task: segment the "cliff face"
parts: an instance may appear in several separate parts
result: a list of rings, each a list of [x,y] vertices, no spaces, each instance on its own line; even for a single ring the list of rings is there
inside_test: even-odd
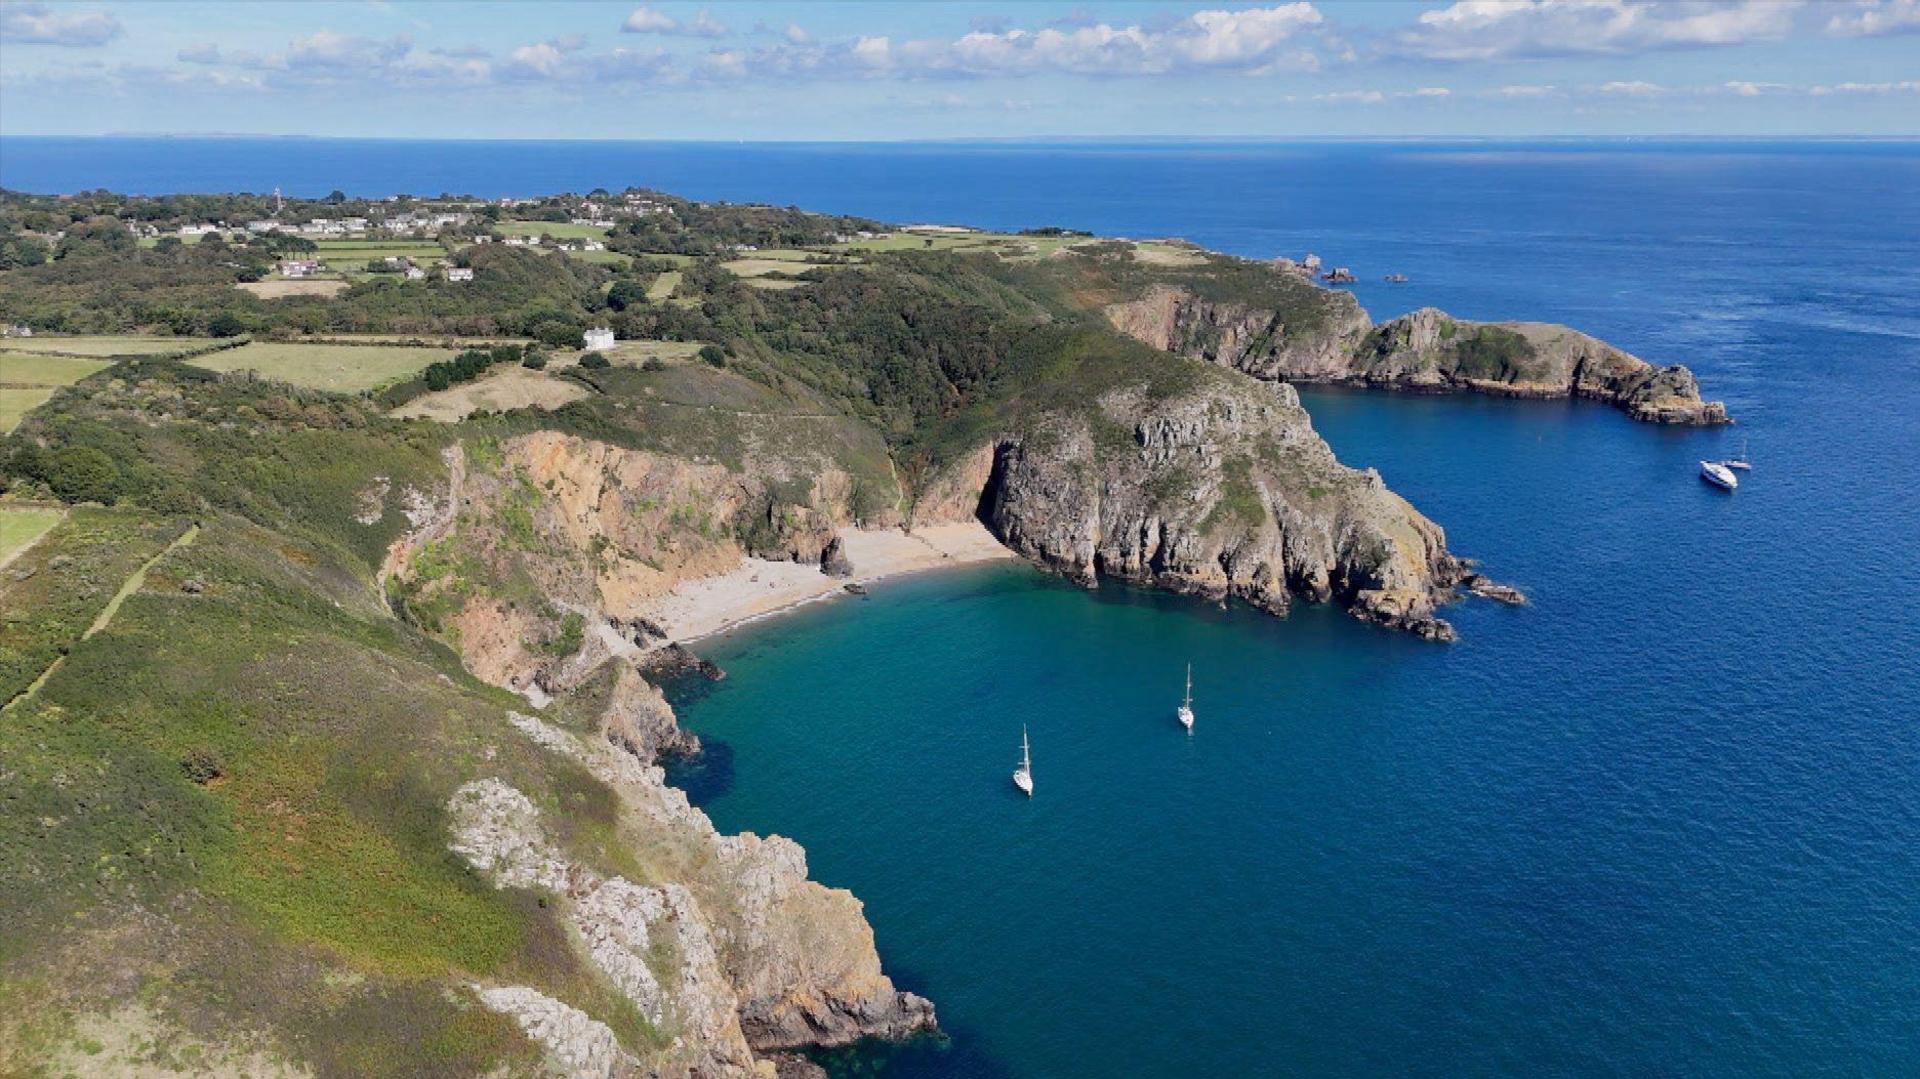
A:
[[[1118,330],[1155,347],[1230,367],[1263,379],[1334,383],[1428,391],[1465,390],[1514,397],[1562,397],[1577,395],[1610,403],[1645,422],[1706,425],[1730,422],[1722,403],[1702,401],[1695,377],[1683,366],[1658,367],[1563,325],[1518,322],[1482,323],[1453,318],[1429,307],[1369,328],[1369,318],[1349,294],[1329,292],[1321,324],[1308,334],[1286,333],[1284,322],[1271,312],[1241,304],[1207,301],[1182,288],[1160,285],[1139,298],[1107,307],[1107,316]]]
[[[772,1053],[874,1037],[900,1038],[934,1026],[931,1003],[896,989],[884,974],[858,899],[808,880],[804,850],[786,838],[720,834],[653,765],[658,754],[698,750],[698,740],[679,729],[671,706],[636,666],[634,639],[648,636],[634,612],[681,581],[731,569],[747,554],[815,563],[828,556],[850,485],[832,471],[801,481],[542,432],[455,453],[453,510],[396,544],[389,570],[407,612],[457,647],[467,668],[486,681],[558,701],[564,715],[595,717],[591,739],[532,716],[512,714],[510,724],[545,750],[583,766],[612,790],[618,804],[613,874],[590,865],[559,841],[565,825],[544,819],[526,793],[491,778],[470,781],[449,805],[453,849],[501,888],[536,888],[559,902],[585,960],[644,1017],[658,1038],[644,1044],[619,1037],[570,1003],[527,985],[482,986],[481,1000],[517,1021],[559,1069],[573,1074],[696,1076],[773,1075]]]
[[[1443,531],[1386,488],[1377,473],[1344,468],[1314,431],[1292,388],[1214,377],[1175,398],[1150,401],[1136,389],[1120,388],[1099,398],[1090,414],[1055,412],[966,456],[932,487],[946,512],[966,503],[955,493],[985,468],[976,503],[979,516],[1009,547],[1048,567],[1091,584],[1104,575],[1218,599],[1232,596],[1279,615],[1287,611],[1292,596],[1340,603],[1357,617],[1444,640],[1454,633],[1433,611],[1464,574],[1464,564],[1447,552]]]
[[[1141,298],[1107,307],[1109,320],[1123,333],[1157,349],[1230,367],[1265,380],[1339,380],[1347,375],[1353,353],[1372,323],[1350,293],[1322,289],[1311,309],[1314,317],[1311,326],[1290,325],[1278,312],[1244,303],[1209,301],[1177,286],[1155,285]]]

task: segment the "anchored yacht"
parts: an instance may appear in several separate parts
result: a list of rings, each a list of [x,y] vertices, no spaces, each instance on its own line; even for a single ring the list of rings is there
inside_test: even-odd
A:
[[[1700,464],[1700,475],[1703,480],[1715,486],[1728,491],[1737,489],[1738,481],[1732,470],[1723,463],[1703,460]]]
[[[1023,724],[1022,747],[1022,761],[1012,774],[1013,783],[1021,791],[1030,797],[1033,792],[1033,782],[1031,770],[1030,750],[1026,728]]]
[[[1182,726],[1189,731],[1193,729],[1195,718],[1192,708],[1191,682],[1191,666],[1189,662],[1187,669],[1185,697],[1177,712],[1177,717]]]

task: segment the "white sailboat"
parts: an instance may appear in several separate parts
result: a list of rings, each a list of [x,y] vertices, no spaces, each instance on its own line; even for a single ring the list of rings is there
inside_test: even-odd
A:
[[[1191,666],[1189,662],[1187,669],[1185,697],[1177,712],[1177,717],[1182,726],[1189,731],[1193,729],[1195,718],[1192,706],[1192,692]]]
[[[1030,797],[1033,792],[1033,782],[1031,768],[1030,750],[1026,728],[1023,724],[1022,745],[1022,761],[1012,774],[1013,783],[1021,791]]]
[[[1747,441],[1743,437],[1742,449],[1738,456],[1721,461],[1720,464],[1726,468],[1747,471],[1751,470],[1752,466],[1747,451]]]

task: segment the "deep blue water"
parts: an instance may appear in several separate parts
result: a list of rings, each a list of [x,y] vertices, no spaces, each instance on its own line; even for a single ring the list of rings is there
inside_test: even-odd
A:
[[[1594,404],[1303,392],[1316,423],[1348,463],[1371,466],[1449,530],[1451,545],[1533,596],[1530,607],[1456,606],[1457,644],[1429,645],[1309,607],[1287,621],[1109,586],[1092,594],[1014,565],[882,582],[870,598],[811,608],[708,643],[732,677],[682,698],[683,720],[724,748],[692,785],[720,827],[791,834],[807,847],[814,875],[863,898],[889,969],[936,1001],[952,1042],[893,1055],[886,1076],[1335,1075],[1888,1075],[1920,1072],[1920,451],[1920,146],[1547,146],[865,147],[262,143],[76,144],[0,139],[0,185],[39,188],[536,191],[645,183],[699,197],[757,198],[898,219],[1070,225],[1129,235],[1177,234],[1245,255],[1316,252],[1361,271],[1360,296],[1378,318],[1429,302],[1466,316],[1565,320],[1658,362],[1686,362],[1742,422],[1726,430],[1655,429]],[[1757,467],[1732,497],[1698,483],[1693,463],[1749,442]],[[1007,783],[1023,722],[1033,731],[1038,796],[1022,800]],[[1190,739],[1171,720],[1185,662],[1194,661],[1199,727]]]

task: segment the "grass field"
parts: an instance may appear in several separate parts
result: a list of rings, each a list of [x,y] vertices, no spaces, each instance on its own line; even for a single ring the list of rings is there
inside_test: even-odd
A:
[[[559,239],[580,239],[584,238],[603,239],[611,233],[609,229],[563,222],[528,221],[524,220],[508,220],[495,223],[494,229],[504,235],[515,235],[538,236],[543,234]]]
[[[576,251],[563,253],[566,257],[589,263],[604,265],[626,266],[631,264],[632,260],[631,256],[617,252],[609,251],[601,251],[585,252]]]
[[[349,393],[375,389],[415,375],[431,363],[453,357],[455,350],[391,345],[351,345],[278,342],[259,342],[193,359],[193,365],[220,372],[251,370],[266,378],[320,390]]]
[[[0,435],[10,432],[28,412],[46,402],[59,388],[73,383],[111,365],[109,361],[21,351],[0,350]]]
[[[590,391],[579,383],[516,365],[501,365],[472,382],[458,384],[446,390],[427,393],[394,410],[392,414],[402,418],[421,418],[450,423],[457,422],[478,411],[505,411],[525,407],[556,408],[589,395]]]
[[[815,268],[833,269],[837,267],[832,264],[809,264],[796,260],[756,256],[728,261],[722,264],[729,272],[744,278],[754,278],[774,273],[796,275]]]
[[[688,342],[649,340],[618,341],[614,349],[602,353],[611,363],[637,366],[652,358],[671,364],[683,363],[694,359],[702,346],[701,342]],[[557,363],[568,366],[576,361],[581,352],[562,358],[556,358]]]
[[[98,358],[166,353],[200,347],[211,343],[211,339],[189,337],[138,335],[66,336],[10,337],[0,341],[0,351],[45,353]]]
[[[256,282],[243,282],[235,286],[263,299],[273,299],[291,296],[306,296],[311,295],[332,296],[346,289],[351,282],[339,279],[272,279]]]
[[[65,515],[64,511],[52,508],[24,507],[0,507],[0,566],[4,566],[63,519]]]
[[[383,257],[439,257],[446,254],[446,248],[437,242],[409,240],[319,240],[315,255],[323,260],[334,257],[362,260]]]
[[[646,295],[649,301],[660,302],[670,297],[684,275],[678,270],[662,272],[649,284]]]

